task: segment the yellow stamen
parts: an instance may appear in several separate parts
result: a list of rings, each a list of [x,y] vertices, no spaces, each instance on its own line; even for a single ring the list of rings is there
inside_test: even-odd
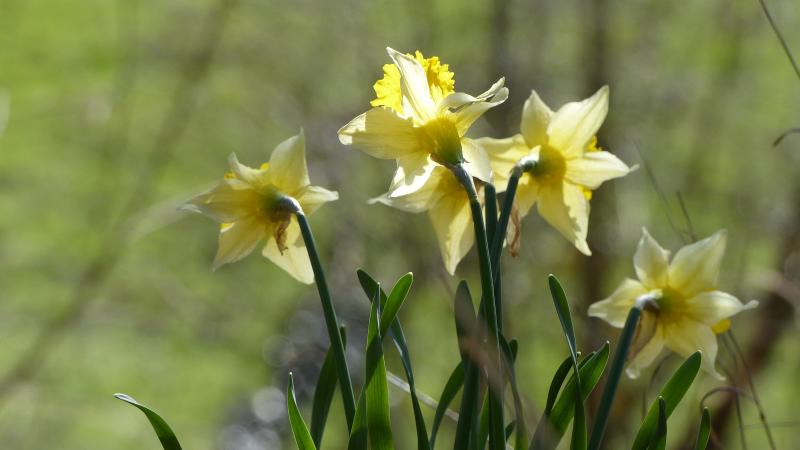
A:
[[[716,334],[718,335],[724,333],[730,329],[731,323],[730,319],[723,319],[723,320],[719,322],[712,327],[712,331]]]

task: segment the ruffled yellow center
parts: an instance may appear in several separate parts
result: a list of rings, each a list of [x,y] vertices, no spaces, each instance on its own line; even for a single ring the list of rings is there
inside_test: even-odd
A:
[[[454,73],[449,71],[449,64],[442,64],[437,56],[425,58],[420,51],[416,51],[414,57],[425,71],[431,95],[434,101],[438,103],[441,99],[454,92]],[[371,106],[386,106],[399,113],[403,114],[401,83],[401,77],[399,69],[393,64],[385,64],[383,68],[384,76],[373,85],[377,97],[371,101]]]

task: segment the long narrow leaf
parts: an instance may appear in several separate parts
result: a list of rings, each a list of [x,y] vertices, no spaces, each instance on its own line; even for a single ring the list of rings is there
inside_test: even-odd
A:
[[[316,446],[297,406],[292,375],[290,372],[287,390],[287,400],[289,421],[294,438],[299,450],[316,450]]]
[[[530,445],[530,449],[535,450],[539,450],[550,447],[555,447],[557,440],[552,436],[555,434],[552,426],[550,416],[559,392],[564,381],[572,368],[572,360],[570,355],[559,365],[550,384],[546,405],[543,414],[538,423]]]
[[[338,381],[333,351],[330,347],[326,354],[318,379],[314,394],[312,412],[311,426],[310,433],[316,446],[320,447],[331,403],[334,396]],[[347,341],[345,328],[341,326],[340,333],[344,347]]]
[[[656,432],[652,436],[650,445],[648,446],[648,450],[665,450],[666,446],[667,430],[667,416],[665,399],[662,397],[658,397],[657,401],[658,405],[658,412]]]
[[[478,366],[472,360],[467,347],[474,339],[471,334],[476,331],[477,321],[471,295],[466,282],[462,280],[456,290],[455,303],[456,329],[458,336],[460,350],[465,373],[459,412],[459,417],[456,429],[454,450],[467,450],[470,440],[477,441],[478,417],[478,402],[479,380]]]
[[[700,368],[701,362],[701,356],[700,352],[695,352],[680,366],[664,386],[659,395],[659,398],[663,398],[665,405],[666,417],[668,418],[689,389],[695,378]],[[633,450],[641,450],[647,448],[652,439],[653,434],[657,431],[659,408],[659,400],[656,400],[650,407],[638,431],[632,447]]]
[[[435,413],[431,429],[430,444],[430,448],[434,449],[437,434],[441,423],[449,406],[464,383],[464,364],[462,360],[452,372],[447,381],[439,398],[438,404]]]
[[[516,372],[514,366],[516,360],[518,349],[518,342],[515,338],[508,342],[501,334],[500,338],[501,347],[505,355],[507,367],[505,371],[511,388],[512,396],[514,404],[515,424],[514,428],[516,431],[514,444],[513,446],[515,450],[524,450],[527,445],[528,433],[525,421],[522,400],[517,385]]]
[[[366,399],[366,417],[370,448],[374,450],[393,450],[388,393],[388,386],[380,332],[381,310],[380,296],[377,291],[372,303],[369,321],[367,338],[366,359],[365,395]]]
[[[583,396],[581,393],[580,371],[578,365],[577,349],[573,326],[568,302],[566,296],[560,283],[555,276],[551,274],[548,278],[549,285],[558,317],[565,335],[573,363],[574,375],[578,381],[574,385],[575,394],[574,397],[574,414],[572,439],[570,448],[573,450],[585,450],[587,446],[587,439],[586,420],[583,402]]]
[[[711,420],[709,411],[707,407],[703,409],[701,422],[696,442],[694,448],[696,450],[705,450],[708,444],[710,436],[710,426]]]
[[[348,444],[348,450],[367,450],[368,446],[368,427],[366,417],[366,396],[363,389],[358,399],[357,408],[355,413]]]
[[[410,355],[401,323],[399,318],[395,317],[389,326],[389,334],[400,356],[409,388],[417,435],[417,445],[419,450],[429,450],[432,444],[428,443],[427,429],[416,390]],[[389,299],[373,278],[360,268],[357,273],[360,284],[370,300],[374,299],[376,291],[380,293],[381,300],[384,304],[391,303]],[[402,296],[404,299],[413,279],[410,273],[400,279],[392,290],[392,294],[406,292]],[[383,326],[385,316],[388,320],[389,314],[396,316],[399,306],[390,314],[391,308],[386,308],[381,317],[381,326]],[[407,283],[407,288],[402,286]]]
[[[395,318],[406,298],[413,281],[413,274],[409,272],[400,278],[395,285],[387,298],[383,304],[383,309],[380,320],[380,336],[387,336],[390,327],[394,322]]]
[[[120,393],[116,393],[114,397],[134,406],[144,413],[156,434],[164,450],[181,450],[181,446],[177,438],[172,430],[165,420],[159,416],[156,412],[145,406],[126,394]]]

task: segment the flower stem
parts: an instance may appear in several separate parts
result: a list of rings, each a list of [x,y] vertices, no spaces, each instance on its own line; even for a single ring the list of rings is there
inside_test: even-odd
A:
[[[493,279],[497,281],[499,274],[499,264],[503,243],[505,239],[519,181],[521,177],[524,173],[533,169],[536,165],[538,161],[527,157],[520,160],[514,167],[511,172],[507,186],[499,219],[491,244],[491,265],[493,269]]]
[[[628,352],[633,340],[642,308],[641,302],[637,301],[637,304],[629,311],[612,363],[597,412],[588,447],[588,450],[598,450],[601,444],[613,402],[627,356]]]
[[[312,232],[306,217],[302,210],[296,210],[295,214],[298,221],[312,267],[322,306],[331,347],[333,351],[334,358],[340,385],[345,414],[349,430],[352,426],[355,414],[355,403],[353,389],[348,367],[346,362],[344,345],[338,327],[338,321],[326,280],[316,247]]]
[[[502,356],[496,306],[494,296],[494,289],[493,276],[485,225],[480,203],[474,183],[471,176],[462,165],[449,166],[456,177],[465,190],[469,198],[470,205],[476,238],[481,276],[482,294],[481,306],[485,308],[487,326],[494,346],[491,350],[494,367],[487,370],[487,375],[497,374],[497,380],[489,380],[490,444],[490,450],[503,450],[505,446],[505,441],[503,415],[503,377],[502,373],[503,367],[501,360]]]

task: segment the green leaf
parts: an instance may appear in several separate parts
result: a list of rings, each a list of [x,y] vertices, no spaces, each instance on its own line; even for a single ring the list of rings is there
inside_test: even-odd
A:
[[[548,282],[558,317],[565,335],[573,364],[574,375],[579,381],[573,384],[574,394],[574,418],[572,438],[570,448],[573,450],[585,450],[587,446],[587,436],[585,412],[583,403],[584,397],[581,392],[580,372],[578,362],[576,341],[568,302],[566,296],[560,283],[553,274],[548,276]]]
[[[432,424],[430,440],[430,448],[434,448],[437,434],[441,423],[449,406],[461,388],[464,382],[464,363],[462,360],[455,368],[450,375],[440,396]]]
[[[299,450],[316,450],[316,446],[297,406],[292,375],[290,372],[287,390],[287,396],[288,414],[291,427],[294,438]]]
[[[602,442],[611,409],[622,372],[624,367],[628,352],[634,336],[641,311],[640,306],[634,306],[629,312],[619,340],[613,360],[607,377],[606,382],[596,414],[588,447],[591,450],[598,450]]]
[[[607,341],[598,351],[591,354],[586,357],[579,366],[581,387],[580,391],[584,401],[585,401],[597,385],[605,369],[608,360],[610,347]],[[576,381],[573,373],[569,378],[553,408],[550,416],[551,422],[557,431],[559,437],[563,435],[573,415],[572,408],[575,401],[575,387]]]
[[[155,412],[124,393],[116,393],[114,397],[134,406],[143,412],[149,421],[157,436],[164,450],[181,450],[181,446],[177,438],[167,422],[163,419]]]
[[[555,438],[550,416],[559,392],[564,381],[572,368],[572,359],[569,355],[559,366],[552,379],[544,412],[537,425],[530,446],[531,450],[542,450],[540,449],[555,447],[560,437]],[[587,359],[594,355],[591,353]]]
[[[648,447],[648,450],[665,450],[666,446],[667,428],[667,416],[665,399],[659,396],[657,400],[658,404],[658,413],[657,428]]]
[[[338,382],[335,357],[332,348],[328,348],[318,379],[314,394],[313,403],[311,425],[311,435],[316,446],[320,447],[330,407]],[[340,329],[343,345],[346,346],[346,334],[345,329],[342,325]]]
[[[507,342],[501,334],[500,339],[500,344],[506,359],[506,374],[511,388],[512,396],[514,403],[515,425],[514,429],[516,430],[514,448],[518,450],[522,450],[527,449],[527,445],[528,433],[524,419],[522,399],[519,393],[514,365],[518,351],[518,342],[515,338]]]
[[[700,352],[695,352],[679,367],[660,392],[659,397],[664,399],[666,416],[668,418],[689,389],[695,378],[700,368],[701,362],[701,356]],[[659,402],[657,399],[651,406],[640,427],[633,444],[632,450],[641,450],[646,449],[657,429],[659,406]]]
[[[464,380],[454,445],[454,450],[467,450],[471,438],[476,442],[478,427],[478,412],[479,378],[478,367],[472,360],[467,350],[472,335],[477,329],[477,320],[471,295],[466,282],[462,280],[458,286],[455,297],[455,319],[460,351],[464,368]]]
[[[383,309],[380,320],[380,336],[386,336],[389,330],[390,325],[394,323],[396,315],[404,302],[412,284],[413,280],[413,274],[409,272],[399,279],[393,288],[388,297],[383,303]]]
[[[578,363],[576,341],[568,302],[562,286],[556,277],[552,274],[548,276],[548,281],[551,293],[559,320],[566,338],[571,356],[576,367]]]
[[[389,326],[389,333],[401,358],[409,389],[416,428],[418,449],[427,450],[432,446],[428,441],[426,425],[416,390],[410,355],[400,319],[395,317]],[[378,283],[366,272],[360,269],[356,271],[360,284],[370,300],[374,299],[376,291],[380,293],[382,304],[397,303],[399,298],[405,298],[412,281],[413,277],[410,273],[402,277],[396,284],[390,296],[397,299],[391,301],[380,288]],[[396,316],[400,304],[395,308],[385,308],[381,318],[381,327],[390,314]],[[394,309],[394,313],[389,313],[392,309]],[[405,290],[405,294],[400,295]]]
[[[350,434],[348,445],[348,450],[367,450],[368,444],[368,429],[366,417],[366,397],[363,389],[359,397]]]
[[[370,448],[374,450],[393,450],[387,379],[382,344],[382,338],[380,334],[381,308],[380,296],[377,291],[372,303],[367,336],[365,389],[364,389],[366,400],[366,417]]]
[[[701,422],[696,442],[694,448],[696,450],[705,450],[708,444],[710,436],[710,426],[711,420],[709,410],[706,406],[703,410]]]

